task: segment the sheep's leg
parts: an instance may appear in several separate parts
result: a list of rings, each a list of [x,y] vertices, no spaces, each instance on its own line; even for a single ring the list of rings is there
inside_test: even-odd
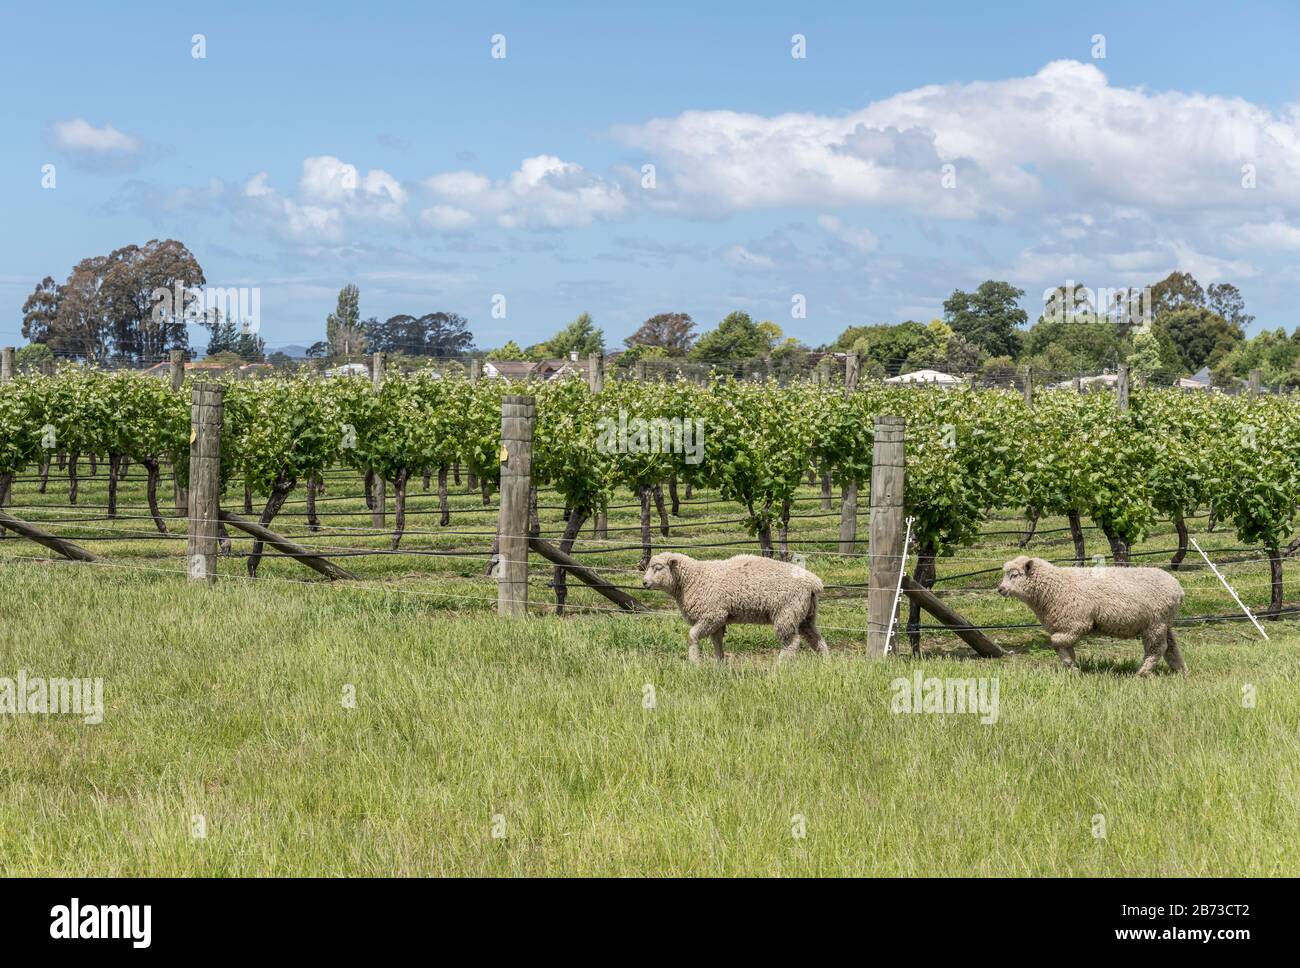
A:
[[[1052,645],[1061,661],[1063,668],[1077,670],[1074,648],[1079,636],[1067,633],[1053,633],[1050,638]]]
[[[1160,625],[1149,629],[1143,636],[1144,653],[1145,657],[1137,672],[1138,676],[1143,677],[1148,676],[1167,650],[1167,636],[1168,626]]]
[[[718,663],[724,663],[726,659],[724,648],[725,627],[712,633],[711,637],[714,647],[715,658]]]
[[[1187,666],[1182,656],[1171,626],[1166,633],[1167,646],[1165,654],[1166,662],[1174,673],[1187,674]]]
[[[774,630],[782,648],[779,654],[779,661],[794,657],[797,653],[799,642],[799,627],[797,623],[779,619],[774,622]]]
[[[817,628],[814,618],[810,617],[800,624],[799,632],[805,643],[817,651],[820,656],[829,656],[829,646]]]
[[[696,664],[700,663],[700,657],[699,640],[705,630],[702,624],[697,623],[690,628],[688,635],[689,648],[688,655],[689,661]]]

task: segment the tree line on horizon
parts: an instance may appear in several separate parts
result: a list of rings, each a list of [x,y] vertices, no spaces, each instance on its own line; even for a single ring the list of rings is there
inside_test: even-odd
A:
[[[772,358],[775,364],[797,365],[813,354],[856,351],[866,375],[889,376],[924,368],[999,376],[1027,365],[1044,374],[1094,373],[1126,362],[1138,377],[1165,381],[1209,366],[1218,384],[1259,368],[1266,383],[1300,387],[1300,331],[1265,330],[1249,340],[1244,333],[1252,321],[1239,289],[1226,281],[1203,287],[1190,273],[1176,271],[1151,286],[1146,326],[1091,302],[1081,282],[1069,294],[1060,286],[1032,326],[1021,302],[1025,292],[1006,281],[987,280],[971,292],[956,290],[945,300],[941,319],[849,326],[832,342],[813,347],[785,334],[778,324],[735,310],[702,334],[688,312],[662,312],[650,317],[622,343],[621,361],[676,360],[706,364]],[[214,310],[196,313],[186,304],[159,315],[152,295],[158,290],[207,284],[200,262],[182,242],[169,239],[128,246],[78,262],[63,284],[45,276],[23,304],[22,334],[31,344],[21,350],[20,363],[55,357],[105,364],[141,366],[159,362],[174,348],[197,356],[189,341],[188,324],[197,323],[208,331],[207,356],[235,361],[268,361],[264,339]],[[326,317],[325,338],[306,349],[310,360],[342,361],[379,351],[397,355],[449,358],[476,355],[486,359],[532,361],[607,351],[604,332],[585,311],[545,341],[523,347],[512,340],[498,347],[477,351],[468,319],[455,312],[437,311],[361,319],[359,287],[348,283],[339,293],[335,309]],[[276,352],[269,362],[290,363],[289,357]]]

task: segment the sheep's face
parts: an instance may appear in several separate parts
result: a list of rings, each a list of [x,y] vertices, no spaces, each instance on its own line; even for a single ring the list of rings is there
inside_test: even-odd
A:
[[[1003,576],[997,588],[998,593],[1003,596],[1013,596],[1023,601],[1028,599],[1030,594],[1030,582],[1035,564],[1034,559],[1026,556],[1020,556],[1004,564]]]
[[[671,553],[662,553],[651,558],[643,577],[643,586],[648,589],[655,589],[671,593],[676,590],[677,580],[675,556]]]

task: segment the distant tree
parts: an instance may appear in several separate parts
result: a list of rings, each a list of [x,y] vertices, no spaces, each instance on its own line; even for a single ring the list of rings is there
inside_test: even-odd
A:
[[[618,365],[625,368],[643,360],[663,360],[671,358],[669,352],[662,347],[643,344],[636,344],[618,356]]]
[[[636,332],[624,340],[626,347],[646,346],[664,349],[668,356],[685,356],[695,339],[693,331],[695,324],[689,314],[674,312],[658,314],[647,319]]]
[[[1244,330],[1254,321],[1255,317],[1245,312],[1244,298],[1236,287],[1229,283],[1216,283],[1210,285],[1206,291],[1206,306],[1215,313]]]
[[[473,350],[473,334],[468,330],[468,321],[456,313],[434,312],[417,317],[406,314],[393,316],[381,323],[372,319],[363,324],[367,345],[372,352],[402,352],[417,356],[451,357],[463,355]]]
[[[833,350],[858,353],[860,368],[870,363],[879,365],[884,375],[895,376],[906,369],[913,370],[938,366],[945,358],[946,347],[944,334],[953,335],[951,328],[940,322],[942,330],[914,321],[908,321],[901,323],[851,327],[845,330],[832,346]]]
[[[745,312],[735,311],[724,318],[715,329],[705,333],[698,340],[689,355],[692,359],[704,362],[718,362],[750,359],[766,355],[772,348],[770,331],[766,331]]]
[[[309,359],[323,359],[327,358],[329,350],[329,344],[325,341],[319,341],[312,344],[306,351],[306,357]]]
[[[1206,307],[1205,291],[1190,273],[1175,271],[1151,287],[1151,301],[1153,318],[1181,309]]]
[[[1089,311],[1063,316],[1052,313],[1050,304],[1044,315],[1025,335],[1022,345],[1022,359],[1040,372],[1065,374],[1094,373],[1104,368],[1113,368],[1122,358],[1122,338],[1120,329],[1105,316],[1099,317]]]
[[[80,260],[63,285],[56,285],[48,275],[23,304],[23,333],[30,341],[45,343],[59,356],[100,362],[110,357],[134,364],[159,361],[169,349],[188,349],[187,289],[205,284],[204,273],[192,253],[177,240],[152,240],[142,246],[128,245],[108,254]],[[180,305],[173,305],[172,294],[181,290]],[[160,290],[169,294],[164,301],[154,297]]]
[[[1027,322],[1027,314],[1016,302],[1025,293],[1006,282],[988,280],[981,284],[973,294],[957,290],[944,302],[945,319],[954,331],[989,354],[1013,356],[1019,351],[1020,335],[1019,328]]]
[[[1013,359],[1009,356],[998,356],[986,359],[982,365],[980,371],[981,379],[994,383],[1003,384],[1009,383],[1014,377],[1016,369]]]
[[[583,312],[571,323],[549,340],[539,346],[546,356],[558,358],[566,357],[575,352],[581,357],[604,351],[604,340],[603,331],[595,326],[589,313]]]
[[[332,356],[345,357],[361,352],[361,326],[359,310],[359,288],[354,284],[349,283],[339,291],[335,311],[329,314],[326,321],[326,341],[330,346]]]
[[[1288,336],[1283,328],[1272,331],[1264,330],[1249,340],[1238,343],[1221,361],[1222,372],[1245,379],[1252,370],[1260,369],[1264,383],[1294,385],[1300,381],[1300,344]]]
[[[474,337],[469,328],[468,320],[458,314],[440,311],[426,314],[420,318],[425,343],[430,355],[440,357],[461,356],[474,350]]]
[[[1056,287],[1045,301],[1043,313],[1039,320],[1061,321],[1075,316],[1092,317],[1098,308],[1095,304],[1095,298],[1082,283],[1075,283],[1071,289],[1064,285]]]
[[[188,349],[187,327],[193,316],[185,311],[192,308],[196,297],[188,291],[206,284],[203,271],[194,255],[179,240],[150,240],[144,246],[128,245],[109,254],[100,295],[111,322],[114,357],[125,362],[148,364],[165,359],[169,349]],[[182,294],[179,302],[174,298],[177,291]]]
[[[23,316],[22,335],[33,343],[46,344],[52,339],[58,311],[60,287],[51,276],[46,276],[36,287],[32,294],[28,296],[22,307]]]
[[[1194,371],[1207,364],[1213,366],[1230,353],[1245,338],[1241,328],[1208,309],[1203,307],[1188,306],[1156,316],[1155,328],[1167,335],[1176,349],[1183,367],[1186,371]]]
[[[970,373],[977,372],[980,368],[987,355],[980,347],[959,334],[953,333],[947,341],[944,350],[944,369],[951,373]]]
[[[84,259],[75,266],[64,285],[60,287],[57,313],[46,342],[59,356],[93,362],[102,362],[108,358],[112,340],[112,322],[105,311],[100,295],[103,279],[107,271],[107,257],[98,256]]]
[[[485,359],[496,361],[520,361],[532,359],[530,355],[513,340],[509,340],[502,347],[490,350],[485,353]]]
[[[17,349],[15,353],[15,364],[20,372],[37,372],[45,365],[54,363],[55,357],[54,353],[46,344],[35,342]]]
[[[1140,383],[1147,383],[1161,368],[1162,363],[1159,342],[1154,332],[1147,330],[1135,333],[1132,342],[1132,349],[1127,359],[1127,363],[1132,379]]]
[[[242,325],[237,325],[232,319],[219,320],[213,328],[206,353],[207,358],[227,353],[236,355],[245,362],[262,362],[265,357],[265,343],[258,335]]]

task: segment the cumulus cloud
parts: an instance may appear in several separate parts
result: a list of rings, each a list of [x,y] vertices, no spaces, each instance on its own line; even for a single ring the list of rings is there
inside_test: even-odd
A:
[[[109,123],[97,128],[82,118],[56,122],[52,125],[56,147],[69,152],[96,155],[133,155],[142,147],[139,139],[117,130]]]
[[[1244,223],[1226,233],[1226,240],[1236,249],[1245,251],[1300,250],[1300,226],[1277,218],[1264,222],[1256,222]]]
[[[424,187],[438,199],[438,203],[423,210],[421,215],[426,224],[441,230],[460,230],[485,220],[507,229],[550,229],[585,228],[598,221],[616,219],[627,211],[627,200],[620,186],[588,171],[581,166],[550,155],[538,155],[523,160],[519,169],[503,180],[492,180],[477,172],[457,171],[438,174],[425,179]]]
[[[1158,211],[1283,205],[1292,210],[1300,207],[1300,107],[1276,112],[1242,99],[1111,86],[1096,65],[1057,60],[1030,77],[920,87],[877,101],[847,115],[787,114],[771,116],[725,111],[697,111],[614,129],[615,136],[657,163],[660,188],[648,194],[651,205],[678,212],[707,211],[718,213],[787,206],[826,208],[881,206],[947,218],[1007,217],[1059,201],[1062,195]]]
[[[362,176],[357,168],[333,156],[312,156],[304,160],[296,197],[284,196],[271,186],[268,172],[259,172],[245,183],[236,206],[243,215],[269,224],[279,234],[298,241],[337,242],[343,238],[346,224],[350,221],[400,223],[404,218],[407,193],[398,180],[384,170],[372,169]]]

